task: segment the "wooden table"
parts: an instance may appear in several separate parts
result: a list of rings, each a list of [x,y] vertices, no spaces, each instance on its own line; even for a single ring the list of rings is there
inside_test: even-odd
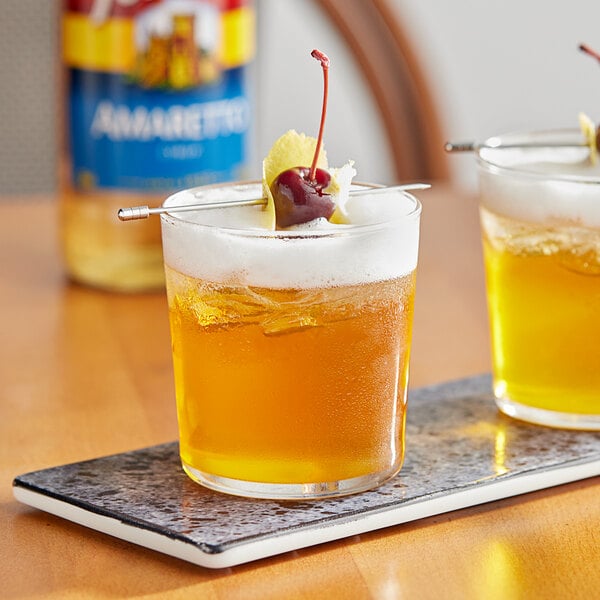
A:
[[[67,283],[62,273],[58,247],[56,199],[48,198],[7,199],[0,204],[0,312],[2,316],[0,370],[0,596],[10,598],[200,597],[209,599],[328,598],[597,598],[600,588],[600,477],[314,547],[222,571],[210,571],[104,535],[19,504],[12,498],[11,479],[23,472],[174,440],[177,434],[166,305],[163,294],[132,296],[103,293]],[[475,200],[443,185],[421,195],[424,205],[412,366],[413,387],[489,371],[488,337]]]

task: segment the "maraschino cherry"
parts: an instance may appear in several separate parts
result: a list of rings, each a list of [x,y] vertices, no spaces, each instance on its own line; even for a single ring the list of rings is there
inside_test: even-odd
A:
[[[328,95],[328,73],[330,62],[328,56],[316,49],[312,51],[311,56],[318,60],[322,66],[324,81],[324,91],[320,125],[314,157],[310,167],[300,166],[284,171],[278,175],[271,186],[271,191],[274,199],[277,229],[281,229],[294,225],[304,223],[322,217],[329,219],[334,212],[335,204],[331,196],[323,191],[329,185],[331,177],[329,172],[316,166],[322,146]]]

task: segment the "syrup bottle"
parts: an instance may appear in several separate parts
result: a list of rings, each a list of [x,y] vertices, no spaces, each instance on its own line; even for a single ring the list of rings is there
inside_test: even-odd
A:
[[[66,168],[61,177],[61,234],[66,271],[74,281],[113,291],[144,291],[161,287],[164,280],[159,219],[150,219],[125,226],[116,218],[118,207],[142,204],[157,206],[174,190],[212,183],[249,178],[250,163],[250,137],[253,113],[249,98],[250,63],[255,51],[254,7],[251,0],[65,0],[63,14],[63,54],[68,80],[66,118],[68,141]]]

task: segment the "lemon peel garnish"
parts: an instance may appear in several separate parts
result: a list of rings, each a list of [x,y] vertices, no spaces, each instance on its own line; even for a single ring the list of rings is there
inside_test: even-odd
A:
[[[278,175],[284,171],[297,167],[310,167],[313,159],[317,142],[315,138],[299,133],[294,130],[289,130],[275,141],[269,152],[263,162],[263,183],[270,187]],[[318,168],[327,169],[328,165],[325,151],[321,150],[317,163]]]
[[[355,161],[350,161],[340,168],[333,168],[329,170],[331,177],[330,183],[324,192],[331,194],[335,203],[335,209],[329,221],[335,224],[346,224],[350,223],[346,209],[346,205],[349,195],[353,177],[357,174],[353,166]]]
[[[581,112],[579,114],[579,124],[586,143],[589,148],[589,158],[592,165],[597,163],[598,158],[598,153],[596,137],[597,133],[596,128],[592,120],[585,113]]]
[[[266,184],[265,164],[263,160],[262,184],[263,194],[267,201],[263,209],[264,223],[265,229],[274,231],[276,228],[276,219],[275,202],[269,185]]]

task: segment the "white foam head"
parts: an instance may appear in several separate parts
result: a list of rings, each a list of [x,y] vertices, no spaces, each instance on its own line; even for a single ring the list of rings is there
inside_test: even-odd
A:
[[[165,263],[180,272],[209,281],[274,288],[310,288],[368,283],[400,277],[416,269],[418,251],[420,204],[413,196],[398,191],[387,194],[353,196],[347,206],[352,225],[333,225],[324,219],[290,231],[269,231],[263,228],[264,214],[261,206],[212,209],[162,215],[163,250]],[[223,186],[216,188],[197,188],[176,193],[165,201],[164,207],[197,203],[200,189],[202,202],[256,198],[262,195],[260,183]]]
[[[487,140],[493,144],[548,143],[548,148],[484,148],[479,151],[479,171],[481,204],[495,213],[529,222],[550,223],[576,223],[590,227],[600,227],[600,164],[592,165],[589,160],[589,150],[585,147],[575,147],[583,141],[582,134],[576,131],[536,132],[528,134],[513,134]],[[550,147],[550,144],[573,143],[573,147]]]

